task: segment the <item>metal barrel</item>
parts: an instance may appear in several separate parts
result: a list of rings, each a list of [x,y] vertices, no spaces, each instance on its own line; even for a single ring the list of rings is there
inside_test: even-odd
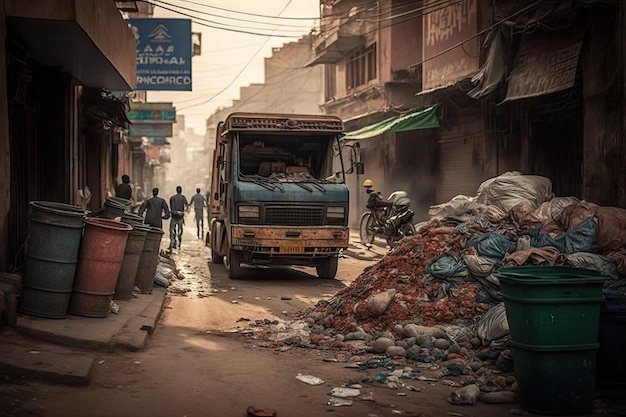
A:
[[[146,237],[149,230],[150,226],[131,220],[127,220],[126,216],[122,217],[123,222],[132,226],[133,230],[129,232],[127,243],[117,282],[113,299],[120,300],[131,300],[132,294],[135,284],[135,280]]]
[[[110,312],[110,303],[115,290],[129,234],[132,229],[130,225],[112,220],[100,218],[88,218],[84,220],[85,228],[80,250],[79,258],[73,290],[68,308],[68,313],[76,315],[91,317],[107,317]]]
[[[65,318],[74,282],[83,228],[84,211],[79,207],[61,203],[41,201],[31,201],[30,205],[31,211],[29,236],[25,270],[23,281],[23,287],[19,299],[18,310],[23,313],[44,318]]]
[[[122,217],[127,211],[130,207],[131,201],[129,200],[117,197],[106,197],[103,209],[102,217],[109,219],[113,219],[117,217]]]
[[[162,237],[164,233],[162,229],[151,227],[150,231],[147,234],[144,245],[139,264],[135,281],[135,285],[140,289],[142,293],[150,293],[153,288],[155,276],[159,258],[159,251]]]

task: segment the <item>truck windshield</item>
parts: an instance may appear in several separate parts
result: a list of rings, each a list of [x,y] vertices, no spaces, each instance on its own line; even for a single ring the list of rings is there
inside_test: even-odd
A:
[[[286,183],[293,183],[310,191],[314,189],[324,191],[324,184],[342,182],[343,177],[334,176],[333,163],[333,143],[337,140],[335,136],[305,135],[294,136],[266,135],[243,135],[239,136],[239,180],[254,182],[269,189],[283,189],[282,185]]]

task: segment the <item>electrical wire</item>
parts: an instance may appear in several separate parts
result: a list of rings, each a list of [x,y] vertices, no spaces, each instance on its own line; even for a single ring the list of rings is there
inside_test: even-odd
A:
[[[209,98],[202,102],[194,105],[193,106],[206,104],[221,94],[234,84],[234,83],[251,63],[256,56],[262,51],[264,46],[269,42],[270,37],[268,37],[264,43],[236,75],[227,86],[222,89]],[[281,15],[287,7],[291,4],[292,0],[288,0],[286,4],[283,8],[277,15]],[[182,110],[191,107],[189,106],[179,109]]]

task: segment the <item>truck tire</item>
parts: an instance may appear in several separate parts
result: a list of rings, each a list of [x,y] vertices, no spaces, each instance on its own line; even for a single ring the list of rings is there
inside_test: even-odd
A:
[[[319,277],[323,279],[335,279],[338,267],[338,256],[332,256],[324,261],[319,265],[316,266],[316,270]]]
[[[214,249],[211,249],[211,257],[212,263],[217,264],[223,264],[224,260],[224,257],[215,252]]]
[[[241,256],[240,252],[236,250],[230,249],[228,257],[226,258],[227,262],[227,266],[230,279],[237,279],[241,278],[242,272],[241,260]]]
[[[216,232],[213,222],[210,227],[211,227],[210,233],[207,232],[206,242],[208,247],[209,245],[211,249],[211,260],[213,264],[223,264],[224,260],[224,256],[219,254],[214,247],[214,242],[212,242],[213,238],[216,236]]]

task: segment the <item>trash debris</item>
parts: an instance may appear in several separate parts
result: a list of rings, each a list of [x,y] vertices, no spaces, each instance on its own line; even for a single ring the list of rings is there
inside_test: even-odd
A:
[[[320,385],[324,383],[324,380],[321,379],[317,377],[310,375],[305,375],[298,373],[296,377],[299,381],[306,383],[310,385]]]
[[[332,405],[337,407],[342,406],[352,406],[353,402],[354,401],[342,398],[340,398],[330,397],[327,403],[328,405]]]
[[[111,300],[110,303],[110,312],[114,314],[119,314],[120,308],[118,304],[115,301]]]
[[[250,405],[247,409],[247,416],[250,417],[275,417],[276,415],[276,410],[268,408],[260,409],[258,409]]]
[[[470,384],[452,392],[451,396],[447,398],[447,401],[453,404],[460,405],[468,404],[471,405],[475,404],[478,399],[480,395],[480,388],[475,384]]]
[[[331,389],[331,394],[332,396],[342,398],[355,397],[360,395],[360,391],[361,390],[353,388],[338,387]]]

